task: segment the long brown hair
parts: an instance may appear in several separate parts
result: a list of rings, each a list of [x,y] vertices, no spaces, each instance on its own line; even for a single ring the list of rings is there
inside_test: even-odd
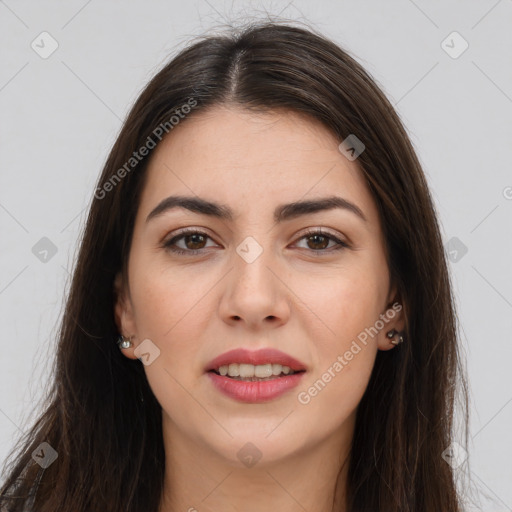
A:
[[[135,162],[132,155],[150,139],[159,142],[154,130],[161,125],[171,132],[170,120],[183,105],[195,103],[189,117],[208,107],[228,102],[256,111],[286,110],[304,113],[320,121],[341,141],[353,133],[366,145],[357,160],[380,213],[392,282],[396,285],[406,318],[405,342],[394,350],[379,351],[370,381],[358,409],[348,475],[348,512],[458,512],[462,508],[453,468],[441,456],[452,440],[457,390],[461,392],[467,428],[467,391],[459,354],[457,322],[448,269],[434,205],[421,166],[398,115],[375,81],[348,52],[314,30],[277,22],[255,23],[226,35],[204,36],[188,46],[159,71],[140,95],[127,118],[105,164],[91,204],[59,332],[52,387],[45,399],[45,409],[29,432],[19,442],[0,495],[1,510],[52,512],[65,511],[156,512],[161,498],[165,468],[160,406],[148,385],[141,361],[124,358],[115,342],[118,334],[113,315],[113,279],[120,269],[126,274],[127,257],[149,155]],[[44,470],[31,455],[43,443],[47,443],[58,453],[58,459]],[[187,122],[187,115],[179,115],[181,122]]]

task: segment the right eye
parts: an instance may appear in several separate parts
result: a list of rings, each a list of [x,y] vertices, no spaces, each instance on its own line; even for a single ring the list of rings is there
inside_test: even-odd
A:
[[[196,229],[185,229],[180,232],[169,240],[163,243],[163,247],[176,254],[185,255],[195,255],[200,253],[205,246],[207,240],[211,238],[207,234]],[[184,247],[177,246],[176,243],[183,241],[184,243]],[[193,247],[189,248],[191,244]]]

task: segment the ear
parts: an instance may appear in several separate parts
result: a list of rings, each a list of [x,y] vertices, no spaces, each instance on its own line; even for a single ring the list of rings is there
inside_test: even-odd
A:
[[[387,305],[381,316],[384,320],[384,328],[379,331],[377,338],[378,350],[386,351],[394,348],[398,346],[390,342],[398,340],[399,335],[395,334],[391,339],[386,335],[393,330],[402,335],[405,327],[406,308],[399,296],[397,294],[394,286],[388,296]]]
[[[134,353],[136,346],[134,340],[137,334],[133,311],[133,307],[130,299],[127,285],[123,280],[122,274],[120,271],[115,277],[113,286],[114,298],[114,316],[117,327],[120,334],[127,338],[132,338],[133,346],[129,348],[121,350],[124,355],[131,359],[137,359]]]

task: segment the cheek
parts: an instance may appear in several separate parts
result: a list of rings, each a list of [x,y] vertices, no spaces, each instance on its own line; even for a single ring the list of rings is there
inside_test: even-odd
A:
[[[297,304],[302,303],[300,317],[308,322],[310,330],[315,329],[316,339],[319,343],[323,343],[329,352],[340,350],[352,339],[367,328],[374,325],[382,311],[385,301],[387,283],[384,275],[376,267],[362,258],[357,264],[332,269],[327,273],[312,275],[305,275],[295,280],[294,289],[301,300]],[[314,328],[314,324],[318,324],[318,329]]]
[[[144,264],[142,260],[138,270],[134,267],[132,298],[134,303],[135,319],[138,330],[146,337],[154,337],[156,341],[163,344],[182,336],[183,331],[193,331],[202,325],[202,321],[208,317],[207,311],[208,303],[207,292],[215,283],[214,278],[206,273],[202,276],[197,276],[184,269],[176,269],[170,270],[159,264],[152,263]]]
[[[374,364],[376,353],[375,347],[370,345],[357,347],[350,349],[350,344],[346,351],[339,354],[310,379],[298,392],[297,397],[298,407],[301,417],[301,428],[307,431],[323,430],[325,432],[335,432],[343,422],[354,421],[356,411],[367,387]],[[347,353],[351,354],[351,360],[347,359]]]
[[[315,346],[316,359],[313,371],[298,393],[297,400],[304,413],[303,419],[313,429],[319,417],[323,417],[324,428],[333,429],[348,418],[356,409],[368,384],[374,364],[377,352],[376,338],[367,334],[367,329],[374,325],[380,314],[379,305],[380,293],[376,286],[368,280],[362,280],[355,277],[344,279],[340,278],[330,284],[327,292],[317,295],[316,309],[320,312],[322,323],[329,327],[322,330],[322,335],[314,336],[313,329],[309,331]]]
[[[386,291],[386,280],[373,261],[360,258],[358,265],[348,265],[330,273],[330,277],[312,279],[310,275],[300,283],[301,297],[305,297],[304,303],[309,307],[310,311],[305,311],[303,318],[309,319],[303,326],[314,344],[316,357],[313,373],[301,388],[303,400],[298,400],[300,404],[308,405],[310,413],[318,407],[318,413],[326,409],[334,411],[338,420],[353,411],[360,400],[368,383],[377,353],[377,340],[369,331],[379,318]]]
[[[205,280],[209,282],[209,278],[202,279],[198,277],[193,278],[189,273],[177,271],[172,272],[160,266],[141,265],[137,278],[134,273],[132,292],[136,325],[141,339],[148,338],[160,349],[159,355],[151,364],[144,367],[149,384],[158,401],[166,411],[190,407],[190,396],[186,390],[190,388],[190,377],[192,373],[199,372],[199,365],[194,356],[200,352],[205,326],[211,316],[209,309],[206,292],[213,284],[203,286]]]

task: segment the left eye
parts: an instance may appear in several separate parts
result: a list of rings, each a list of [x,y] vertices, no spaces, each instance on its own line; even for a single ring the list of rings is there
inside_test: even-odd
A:
[[[312,244],[317,247],[312,248],[311,246],[306,248],[316,252],[323,251],[327,248],[330,242],[334,242],[335,250],[348,247],[348,244],[342,241],[332,234],[326,233],[320,230],[309,232],[302,236],[299,240],[305,239],[307,244]]]
[[[184,254],[191,255],[200,253],[206,246],[206,241],[211,238],[204,232],[191,230],[191,231],[182,232],[163,244],[165,248],[177,254]],[[332,234],[324,232],[320,230],[316,230],[305,233],[298,240],[305,240],[308,245],[307,249],[315,253],[329,252],[325,250],[329,248],[335,250],[347,248],[348,244],[342,241]],[[177,243],[183,241],[185,246],[178,246]],[[329,246],[332,241],[333,245]]]

